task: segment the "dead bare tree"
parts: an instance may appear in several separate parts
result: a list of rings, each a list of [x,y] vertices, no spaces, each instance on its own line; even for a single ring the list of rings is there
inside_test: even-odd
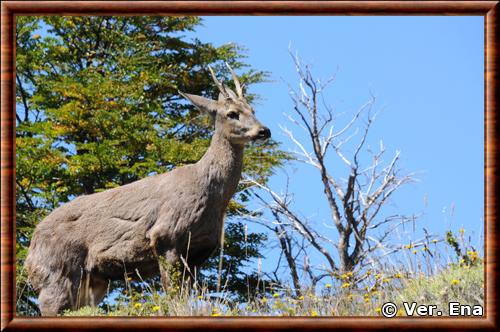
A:
[[[310,279],[313,287],[318,281],[327,276],[346,273],[369,264],[377,252],[378,258],[398,250],[401,246],[391,245],[387,239],[403,224],[414,221],[416,217],[398,214],[383,216],[383,208],[396,191],[406,184],[414,180],[414,174],[402,174],[398,167],[400,152],[396,152],[389,162],[384,162],[387,151],[381,140],[377,152],[367,145],[367,138],[377,113],[373,111],[375,100],[374,96],[358,109],[344,126],[339,126],[338,115],[324,101],[324,90],[333,82],[334,77],[324,82],[314,78],[308,65],[304,65],[297,56],[290,53],[293,59],[299,78],[299,89],[288,88],[293,102],[293,115],[287,115],[289,121],[304,132],[306,138],[299,139],[289,128],[282,127],[283,132],[296,148],[293,152],[298,160],[317,169],[329,210],[334,232],[330,234],[318,229],[318,225],[312,222],[292,208],[293,196],[286,188],[285,192],[279,193],[251,179],[246,180],[258,186],[268,195],[256,193],[257,197],[271,213],[273,221],[261,222],[277,235],[291,275],[295,289],[299,286],[299,270],[302,269]],[[311,268],[307,252],[312,249],[326,261],[322,268]],[[334,161],[343,165],[343,170],[337,166],[333,167]],[[303,257],[303,264],[299,266],[299,256]],[[366,165],[368,155],[372,161]]]

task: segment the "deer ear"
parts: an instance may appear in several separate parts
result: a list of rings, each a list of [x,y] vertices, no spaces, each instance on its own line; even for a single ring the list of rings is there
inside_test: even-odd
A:
[[[188,100],[196,107],[200,110],[206,112],[207,112],[212,114],[217,112],[218,108],[218,102],[204,97],[185,93],[179,91],[180,96],[181,95]]]

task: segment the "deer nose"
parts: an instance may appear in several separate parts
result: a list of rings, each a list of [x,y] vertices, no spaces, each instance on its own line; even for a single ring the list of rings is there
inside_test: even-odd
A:
[[[271,137],[271,133],[270,129],[266,127],[262,127],[259,131],[258,134],[258,138],[261,139],[267,139]]]

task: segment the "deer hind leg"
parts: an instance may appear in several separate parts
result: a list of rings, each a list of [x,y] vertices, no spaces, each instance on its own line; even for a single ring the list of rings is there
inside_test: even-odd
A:
[[[96,307],[103,299],[106,295],[107,289],[108,284],[104,278],[87,273],[81,278],[80,286],[78,291],[77,302],[77,308],[88,306]]]
[[[72,290],[71,283],[68,278],[63,280],[58,280],[44,287],[40,290],[38,299],[39,303],[39,306],[42,316],[55,316],[62,313],[66,309],[72,309],[74,305],[73,304],[74,295]]]

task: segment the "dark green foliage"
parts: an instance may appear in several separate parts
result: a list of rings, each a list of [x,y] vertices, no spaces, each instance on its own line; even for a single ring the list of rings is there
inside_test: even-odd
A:
[[[252,271],[248,264],[256,258],[262,258],[261,249],[262,243],[267,239],[264,234],[248,233],[245,225],[240,222],[231,222],[226,224],[225,231],[226,238],[222,254],[222,269],[220,279],[218,277],[218,272],[221,255],[219,250],[204,264],[203,269],[200,274],[200,283],[206,283],[209,289],[215,291],[218,289],[228,291],[237,296],[240,300],[251,299],[255,296],[258,288],[262,288],[262,282],[259,278],[256,271]]]
[[[457,262],[460,266],[472,266],[482,262],[479,258],[477,250],[470,244],[470,238],[467,244],[464,238],[464,229],[460,229],[458,237],[450,230],[446,232],[446,242],[453,250],[456,256]]]
[[[83,194],[88,194],[126,184],[155,173],[165,172],[177,166],[196,162],[202,156],[209,144],[212,129],[209,119],[203,116],[178,95],[179,90],[216,99],[218,92],[209,75],[206,65],[211,65],[218,74],[231,83],[224,61],[241,73],[241,81],[247,85],[262,81],[266,74],[249,68],[243,62],[242,49],[233,43],[217,47],[212,44],[186,38],[183,33],[194,30],[200,19],[196,17],[27,17],[19,16],[16,27],[16,98],[16,163],[17,243],[18,275],[22,275],[22,265],[33,229],[40,220],[57,206]],[[246,167],[244,172],[264,181],[286,157],[273,141],[266,145],[249,148],[245,157]],[[245,191],[230,205],[229,216],[239,209],[245,209]],[[226,274],[239,273],[245,259],[234,256],[234,266]],[[228,243],[242,247],[241,238],[231,239],[234,234],[230,230]],[[32,293],[25,293],[19,303],[31,303]],[[25,289],[25,279],[18,278],[18,290]],[[256,234],[255,244],[262,244],[263,238]],[[18,310],[24,313],[28,312],[20,304]]]

